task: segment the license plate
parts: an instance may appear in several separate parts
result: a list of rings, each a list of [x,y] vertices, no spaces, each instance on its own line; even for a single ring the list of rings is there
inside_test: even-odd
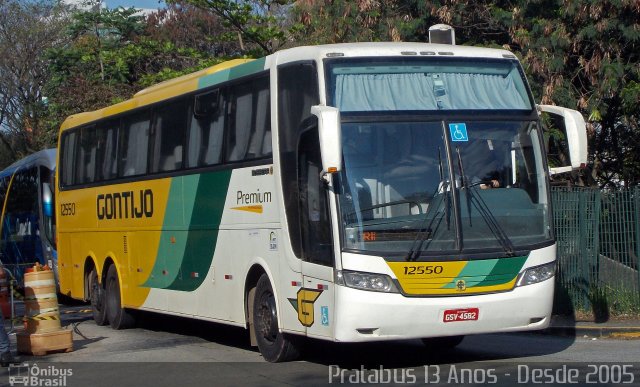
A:
[[[443,322],[448,323],[448,322],[469,321],[473,321],[478,320],[479,314],[479,308],[467,308],[465,309],[461,309],[445,310],[443,318]]]

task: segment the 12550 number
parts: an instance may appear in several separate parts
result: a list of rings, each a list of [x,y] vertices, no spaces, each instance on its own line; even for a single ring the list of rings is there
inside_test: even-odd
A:
[[[71,216],[75,215],[76,211],[76,208],[75,203],[61,203],[61,215],[64,216]]]
[[[443,272],[443,266],[404,266],[404,274],[407,275],[440,274]]]

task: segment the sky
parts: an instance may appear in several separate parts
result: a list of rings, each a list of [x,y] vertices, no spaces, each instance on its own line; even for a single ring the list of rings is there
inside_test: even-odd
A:
[[[122,6],[126,8],[133,7],[137,8],[154,9],[160,8],[165,6],[164,1],[152,0],[106,0],[104,2],[108,8],[116,8]]]

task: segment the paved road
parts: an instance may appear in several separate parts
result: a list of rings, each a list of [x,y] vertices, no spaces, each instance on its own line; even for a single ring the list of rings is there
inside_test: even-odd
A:
[[[404,341],[364,344],[338,344],[316,341],[308,341],[302,361],[282,364],[266,364],[255,349],[250,347],[247,332],[242,329],[216,324],[153,314],[143,314],[138,328],[121,331],[95,325],[89,313],[80,312],[85,306],[66,308],[62,324],[74,327],[74,352],[53,354],[38,358],[25,356],[21,359],[32,367],[37,364],[39,385],[51,385],[52,381],[70,386],[183,386],[252,385],[264,386],[281,385],[320,385],[359,382],[419,384],[438,381],[442,384],[460,384],[469,380],[478,383],[497,381],[499,385],[513,385],[515,381],[534,383],[536,363],[541,368],[550,367],[561,370],[547,375],[557,382],[574,367],[582,380],[590,373],[594,382],[632,381],[631,385],[640,385],[640,362],[640,349],[639,340],[617,340],[565,337],[537,334],[494,334],[467,337],[455,350],[435,351],[425,348],[420,341]],[[7,370],[0,371],[0,386],[8,381]],[[623,363],[630,364],[631,368],[621,369]]]

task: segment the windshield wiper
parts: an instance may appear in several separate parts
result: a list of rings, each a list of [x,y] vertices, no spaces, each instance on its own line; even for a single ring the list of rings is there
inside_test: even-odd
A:
[[[443,187],[443,192],[447,194],[445,194],[445,216],[446,214],[445,220],[448,229],[450,226],[450,201],[449,203],[450,198],[448,192],[451,190],[447,190],[446,184],[443,183],[444,178],[444,174],[442,161],[440,148],[438,148],[438,154],[440,183],[441,183]]]
[[[446,222],[448,228],[450,223],[449,185],[451,182],[445,181],[444,176],[440,148],[438,148],[438,154],[440,181],[436,189],[432,195],[432,202],[431,202],[414,240],[405,258],[406,261],[416,260],[419,256],[423,245],[438,229],[444,217]],[[440,218],[434,228],[432,227],[438,218],[438,213],[443,202],[445,203],[445,213]],[[444,201],[440,196],[437,200],[437,206],[435,202],[436,195],[441,191],[444,196]],[[428,216],[433,210],[433,216]]]
[[[415,200],[397,200],[390,202],[363,207],[359,208],[359,210],[355,210],[346,214],[345,219],[351,219],[350,217],[355,214],[359,213],[361,214],[367,211],[371,211],[377,209],[388,207],[405,204],[408,204],[411,210],[411,205],[417,206],[419,214],[420,215],[423,213],[419,203]]]
[[[470,187],[466,176],[464,172],[464,168],[459,147],[456,147],[457,158],[462,182],[461,183],[462,189],[466,192],[467,202],[467,208],[469,215],[469,221],[471,227],[471,207],[470,202],[476,208],[496,239],[500,244],[508,256],[514,256],[515,254],[513,244],[506,233],[497,220],[481,196],[474,193],[475,187]]]

